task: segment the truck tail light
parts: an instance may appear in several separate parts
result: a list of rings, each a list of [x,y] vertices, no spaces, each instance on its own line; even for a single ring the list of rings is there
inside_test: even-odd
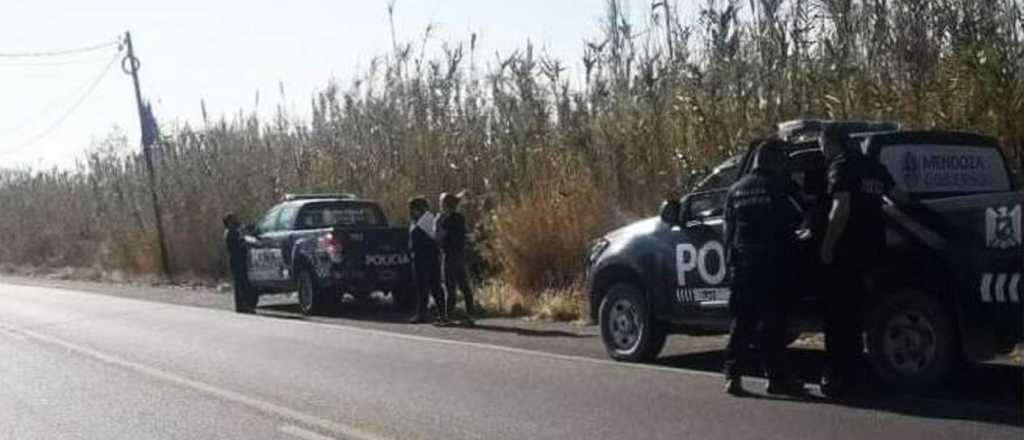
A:
[[[344,245],[341,239],[333,233],[328,233],[320,237],[318,244],[319,249],[326,254],[332,262],[339,263],[342,261],[342,256]]]

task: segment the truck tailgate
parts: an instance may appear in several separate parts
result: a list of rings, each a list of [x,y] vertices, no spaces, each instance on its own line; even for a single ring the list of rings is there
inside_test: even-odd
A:
[[[379,283],[400,282],[408,278],[411,260],[408,244],[408,232],[402,228],[336,228],[331,232],[342,245],[342,263],[335,269],[343,273],[338,274],[352,282]]]

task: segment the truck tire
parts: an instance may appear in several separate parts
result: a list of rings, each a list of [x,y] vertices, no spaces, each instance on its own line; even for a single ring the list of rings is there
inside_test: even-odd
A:
[[[328,294],[318,287],[315,278],[310,270],[306,269],[300,269],[297,275],[297,282],[299,307],[302,314],[307,316],[322,315],[328,315],[336,312],[337,307],[340,303],[340,298]]]
[[[646,299],[639,289],[630,284],[618,283],[612,285],[602,300],[599,311],[599,325],[602,338],[608,355],[616,360],[630,362],[645,362],[655,359],[663,348],[667,337],[666,326],[655,319],[649,309]]]
[[[956,327],[948,308],[934,297],[918,291],[905,291],[881,299],[868,314],[865,324],[869,354],[868,358],[874,370],[882,380],[893,386],[908,389],[920,389],[939,382],[948,375],[961,360]]]

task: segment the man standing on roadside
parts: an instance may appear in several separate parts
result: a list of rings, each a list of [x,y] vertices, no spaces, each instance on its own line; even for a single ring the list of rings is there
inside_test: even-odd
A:
[[[798,187],[784,174],[786,159],[783,142],[774,139],[763,142],[756,150],[752,172],[739,180],[730,188],[726,198],[724,217],[727,260],[732,272],[733,286],[729,304],[733,317],[730,336],[725,355],[726,392],[733,395],[744,395],[741,375],[755,364],[751,346],[757,344],[770,381],[766,392],[772,394],[800,394],[804,392],[803,384],[796,381],[790,376],[785,360],[786,306],[788,302],[787,294],[796,259],[796,230],[802,220],[802,212],[798,201]]]
[[[473,325],[474,300],[472,291],[469,283],[465,260],[465,251],[468,233],[465,218],[462,213],[458,212],[458,207],[465,192],[458,194],[441,193],[440,200],[443,211],[437,222],[437,237],[442,253],[442,265],[449,312],[455,310],[456,296],[456,290],[461,291],[465,302],[465,324]]]
[[[840,397],[856,387],[861,374],[859,363],[863,351],[862,326],[862,301],[866,293],[865,278],[869,262],[877,260],[885,250],[885,223],[882,210],[883,196],[894,191],[894,179],[881,164],[870,160],[850,146],[847,134],[839,127],[830,124],[822,131],[820,146],[829,164],[827,176],[827,190],[831,205],[828,222],[821,250],[821,261],[828,268],[831,284],[825,292],[826,368],[822,378],[822,392],[831,397]],[[898,200],[901,194],[893,194]]]
[[[448,325],[447,303],[441,280],[441,270],[440,251],[435,238],[435,218],[431,212],[428,200],[423,197],[414,197],[409,203],[411,224],[410,229],[410,245],[413,255],[414,276],[417,288],[417,310],[410,323],[422,323],[427,322],[428,307],[429,297],[433,297],[437,310],[438,315],[435,324],[440,325]]]
[[[232,213],[225,216],[222,220],[225,230],[225,241],[229,257],[229,262],[234,288],[234,297],[235,309],[237,313],[254,313],[258,300],[248,279],[248,259],[249,253],[248,246],[237,215]]]

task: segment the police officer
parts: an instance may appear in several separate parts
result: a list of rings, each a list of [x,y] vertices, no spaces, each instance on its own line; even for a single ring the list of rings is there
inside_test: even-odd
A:
[[[429,296],[433,297],[438,313],[435,324],[440,325],[448,325],[447,303],[442,285],[440,249],[435,239],[435,220],[433,215],[430,211],[429,201],[423,197],[416,197],[410,200],[409,205],[411,223],[410,228],[410,244],[413,254],[414,275],[417,288],[417,313],[411,318],[410,323],[420,323],[427,322]]]
[[[819,141],[821,149],[829,162],[827,177],[827,191],[830,204],[828,223],[822,243],[820,256],[830,275],[831,284],[825,290],[826,367],[822,379],[822,392],[833,397],[839,397],[854,389],[861,374],[859,363],[863,348],[862,329],[862,302],[865,295],[865,277],[869,262],[877,260],[885,251],[885,225],[882,208],[883,196],[894,191],[894,179],[880,163],[868,160],[863,154],[850,144],[849,137],[839,126],[831,125],[824,128]],[[895,199],[901,199],[900,194],[893,194]]]
[[[231,272],[233,281],[235,310],[239,313],[253,313],[258,303],[258,298],[249,282],[248,273],[248,245],[241,229],[241,223],[236,215],[232,213],[225,216],[222,220],[225,230],[225,241],[228,252]]]
[[[752,172],[735,183],[726,196],[725,214],[727,259],[732,270],[733,288],[729,306],[733,316],[730,336],[725,355],[726,392],[735,395],[743,395],[741,375],[754,364],[752,345],[759,347],[769,378],[768,394],[801,394],[804,389],[803,384],[792,379],[786,366],[785,357],[786,310],[788,283],[794,269],[796,230],[803,218],[797,198],[799,189],[784,173],[786,160],[783,141],[772,139],[762,143],[757,149]]]
[[[461,291],[464,299],[466,316],[464,321],[465,325],[473,325],[474,302],[472,289],[469,283],[465,258],[468,232],[464,215],[457,210],[465,191],[459,194],[442,193],[439,200],[442,208],[442,212],[437,221],[437,240],[441,248],[444,282],[448,303],[448,312],[455,311],[456,290]]]

